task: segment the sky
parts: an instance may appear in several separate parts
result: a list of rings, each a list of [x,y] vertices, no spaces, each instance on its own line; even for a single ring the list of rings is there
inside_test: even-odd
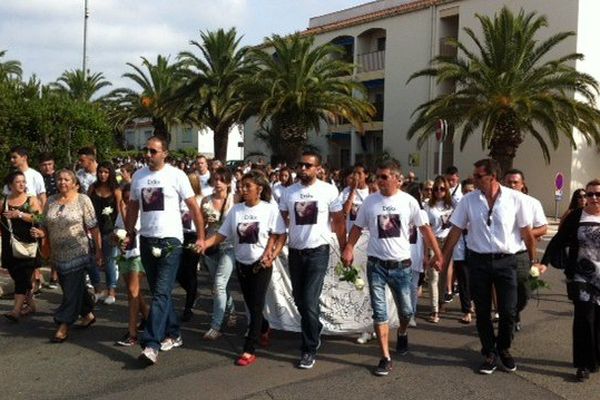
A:
[[[88,0],[89,11],[87,49],[87,67],[92,73],[101,72],[116,87],[126,86],[135,87],[128,79],[121,78],[122,74],[131,70],[125,63],[141,64],[141,55],[154,62],[158,54],[170,55],[173,60],[181,50],[194,50],[189,44],[189,40],[200,40],[199,31],[235,27],[243,36],[242,45],[253,45],[262,42],[263,38],[275,33],[286,34],[306,29],[310,17],[316,16],[362,4],[369,0]],[[20,60],[26,80],[34,73],[45,83],[53,82],[66,70],[80,69],[82,65],[84,0],[0,0],[0,50],[8,50],[3,60]]]

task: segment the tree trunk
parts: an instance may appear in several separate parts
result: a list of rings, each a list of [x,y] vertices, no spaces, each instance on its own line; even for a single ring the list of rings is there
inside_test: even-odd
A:
[[[508,115],[507,117],[502,119],[496,124],[493,137],[489,145],[489,156],[499,162],[503,174],[507,171],[513,168],[513,163],[518,147],[522,144],[523,140],[522,136],[518,128],[512,115]]]
[[[152,123],[154,127],[154,131],[153,134],[166,140],[168,145],[170,145],[171,140],[171,136],[166,124],[164,120],[160,118],[153,117],[152,119]]]
[[[221,128],[213,131],[214,133],[213,137],[214,149],[214,158],[220,160],[225,163],[227,160],[228,136],[229,132],[229,127],[225,128]]]

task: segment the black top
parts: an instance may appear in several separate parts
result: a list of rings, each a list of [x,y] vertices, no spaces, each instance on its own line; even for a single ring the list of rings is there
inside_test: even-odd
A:
[[[115,195],[113,194],[107,197],[102,197],[97,194],[95,190],[92,190],[90,196],[95,211],[99,229],[102,235],[111,233],[115,227],[115,223],[118,213]],[[113,212],[109,212],[111,208]]]
[[[56,183],[56,174],[53,174],[49,175],[42,175],[43,177],[44,182],[46,191],[46,195],[49,197],[50,196],[58,193],[58,191]]]
[[[12,256],[12,250],[10,242],[10,233],[8,229],[8,221],[2,214],[1,219],[0,229],[2,236],[2,253],[1,258],[3,267],[8,269],[21,266],[30,267],[40,267],[40,258],[39,256],[34,259],[17,259]],[[32,224],[19,218],[11,218],[12,231],[17,240],[26,243],[32,243],[36,241],[36,239],[32,237],[30,231]],[[29,209],[30,197],[28,197],[26,201],[18,207],[8,206],[8,210],[19,210],[28,213],[32,213]],[[2,203],[2,212],[5,210],[7,198]]]

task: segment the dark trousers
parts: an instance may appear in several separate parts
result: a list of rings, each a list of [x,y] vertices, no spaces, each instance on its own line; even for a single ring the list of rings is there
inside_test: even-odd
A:
[[[9,273],[14,282],[14,294],[25,295],[32,287],[32,283],[31,281],[34,268],[35,267],[13,266],[7,269]]]
[[[517,259],[517,309],[516,322],[520,322],[520,312],[524,310],[527,304],[531,294],[531,290],[529,280],[531,264],[527,251],[517,253],[516,257]]]
[[[59,307],[55,312],[54,317],[54,321],[58,324],[64,323],[70,325],[76,322],[79,316],[85,317],[94,310],[94,300],[91,294],[86,288],[85,277],[87,273],[87,269],[81,269],[64,274],[59,271],[58,276],[63,294],[62,301]]]
[[[461,306],[461,310],[463,314],[468,313],[472,311],[471,303],[470,280],[469,270],[465,261],[460,261],[454,260],[454,271],[457,277],[458,284],[459,296]]]
[[[467,265],[469,270],[471,294],[475,305],[477,322],[476,323],[478,333],[482,346],[482,354],[487,356],[498,351],[509,349],[511,345],[516,315],[517,289],[517,260],[515,255],[508,255],[501,258],[495,258],[490,255],[485,255],[469,251],[467,258]],[[492,285],[496,289],[498,305],[499,320],[498,333],[496,337],[491,317],[492,293]]]
[[[586,302],[574,301],[574,308],[573,333],[573,362],[575,368],[586,368],[592,371],[597,370],[600,363],[600,306],[590,302]]]
[[[248,331],[244,346],[244,352],[254,354],[257,343],[263,327],[263,312],[266,294],[272,274],[272,268],[260,268],[255,273],[254,264],[248,265],[236,262],[236,266],[238,277],[244,300],[249,311],[250,317],[248,325]]]
[[[302,339],[301,348],[302,353],[316,354],[317,350],[320,345],[320,334],[323,327],[319,319],[320,313],[320,297],[329,261],[329,245],[323,245],[315,248],[299,250],[295,249],[289,249],[289,268],[292,287],[292,292],[295,304],[301,317],[301,335]]]
[[[197,266],[200,258],[200,254],[186,247],[190,244],[195,244],[197,236],[194,232],[190,233],[186,232],[184,235],[184,242],[178,275],[177,276],[177,281],[186,293],[185,309],[192,309],[197,295],[198,287],[197,270]]]

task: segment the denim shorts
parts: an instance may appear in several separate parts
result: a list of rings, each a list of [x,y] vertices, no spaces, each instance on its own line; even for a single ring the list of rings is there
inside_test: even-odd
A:
[[[395,298],[400,320],[407,321],[413,314],[411,295],[412,270],[410,266],[406,266],[399,262],[397,268],[390,268],[379,260],[373,257],[369,257],[367,263],[367,275],[371,300],[371,304],[373,311],[373,320],[376,325],[388,323],[386,286],[389,286]]]

